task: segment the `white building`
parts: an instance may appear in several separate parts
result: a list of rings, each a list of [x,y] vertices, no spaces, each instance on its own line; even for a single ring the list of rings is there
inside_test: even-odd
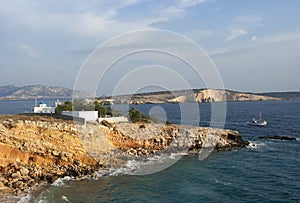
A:
[[[98,111],[62,111],[62,115],[70,116],[74,117],[81,118],[85,119],[85,121],[96,121],[98,117]]]
[[[47,105],[44,101],[42,101],[38,104],[40,105],[38,107],[36,103],[33,111],[35,113],[47,113],[51,114],[55,113],[55,109],[60,103],[58,99],[55,103],[55,106],[54,107],[48,106]]]

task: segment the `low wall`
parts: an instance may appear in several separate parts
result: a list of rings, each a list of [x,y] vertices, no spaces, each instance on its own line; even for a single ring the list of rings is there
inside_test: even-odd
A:
[[[123,116],[119,117],[112,117],[102,118],[98,118],[97,120],[99,123],[104,120],[109,121],[107,122],[115,123],[128,122],[128,118]]]

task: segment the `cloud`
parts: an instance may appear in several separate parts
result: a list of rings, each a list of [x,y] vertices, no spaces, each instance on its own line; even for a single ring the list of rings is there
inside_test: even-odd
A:
[[[226,41],[231,41],[237,38],[238,37],[245,35],[248,33],[246,29],[240,28],[235,29],[231,30],[229,35],[226,39]]]
[[[180,6],[185,8],[198,5],[199,4],[206,2],[208,0],[181,0],[180,2]]]
[[[165,16],[176,15],[180,15],[184,13],[185,11],[184,9],[179,7],[171,6],[172,7],[168,7],[162,10],[160,13]]]
[[[160,13],[158,17],[153,18],[153,22],[152,22],[148,25],[152,25],[158,22],[165,22],[171,19],[175,18],[184,14],[188,8],[201,4],[208,1],[209,0],[176,0],[178,1],[173,1],[173,5],[164,6],[160,8]]]
[[[235,22],[237,23],[248,24],[255,24],[261,21],[262,19],[262,17],[257,15],[244,15],[242,16],[238,16],[235,18]]]
[[[106,0],[102,1],[91,0],[87,1],[81,1],[77,0],[73,1],[54,2],[42,1],[29,1],[26,2],[22,1],[8,1],[0,7],[0,14],[3,19],[6,18],[11,20],[6,23],[4,21],[0,22],[10,27],[14,27],[17,29],[25,29],[32,32],[41,34],[57,32],[72,35],[98,36],[107,33],[111,33],[117,30],[124,30],[125,24],[115,20],[114,19],[120,9],[137,4],[139,1],[135,0],[123,1],[119,0],[115,1],[110,1]],[[126,25],[130,28],[134,27],[128,24]]]
[[[286,43],[292,45],[292,44],[296,45],[300,40],[300,34],[296,33],[276,33],[278,34],[274,34],[263,37],[257,38],[255,35],[251,37],[251,39],[242,43],[232,43],[226,46],[224,46],[220,48],[213,49],[209,51],[210,56],[217,56],[231,54],[238,52],[254,49],[252,48],[260,49],[263,47],[268,47],[272,45],[279,44],[281,44],[285,46],[284,44]]]
[[[254,41],[258,38],[256,36],[252,36],[251,39],[251,41]]]

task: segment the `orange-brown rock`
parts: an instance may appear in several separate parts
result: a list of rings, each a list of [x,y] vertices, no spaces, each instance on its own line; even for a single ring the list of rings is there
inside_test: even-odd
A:
[[[34,116],[33,117],[16,115],[17,116],[0,116],[0,196],[2,192],[13,191],[16,195],[22,191],[27,191],[36,183],[45,182],[51,183],[60,177],[69,176],[82,176],[90,174],[99,169],[100,164],[86,152],[78,136],[77,130],[72,121],[62,120],[44,117]]]

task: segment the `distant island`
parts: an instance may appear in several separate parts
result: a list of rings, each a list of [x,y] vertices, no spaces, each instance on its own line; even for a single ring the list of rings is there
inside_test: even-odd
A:
[[[185,90],[165,91],[155,92],[139,93],[132,95],[125,95],[102,97],[97,97],[96,99],[101,102],[114,104],[115,103],[137,104],[156,103],[172,103],[195,102],[203,103],[208,102],[231,101],[250,101],[271,100],[300,99],[300,92],[280,92],[258,93],[240,92],[228,90],[210,89],[194,89],[192,90]],[[53,87],[41,85],[31,85],[20,87],[13,85],[8,85],[6,86],[0,86],[0,99],[4,100],[15,99],[44,98],[70,98],[76,95],[76,97],[83,98],[89,97],[88,93],[81,91],[74,91],[71,89],[63,87]]]
[[[75,92],[75,94],[79,97],[83,97],[88,95],[84,92],[80,91],[74,91],[71,89],[63,87],[53,87],[41,85],[31,85],[20,87],[18,87],[14,85],[8,85],[4,86],[0,86],[0,99],[5,100],[21,99],[38,98],[71,98]]]
[[[260,101],[275,100],[296,99],[300,99],[300,92],[291,92],[283,93],[285,92],[263,93],[256,94],[254,93],[240,92],[228,90],[212,89],[195,89],[191,90],[178,90],[170,92],[170,91],[151,92],[147,93],[142,93],[131,95],[124,95],[109,97],[99,97],[97,101],[103,102],[119,104],[127,103],[131,104],[168,103],[177,103],[192,102],[205,103],[210,102],[233,101]]]

